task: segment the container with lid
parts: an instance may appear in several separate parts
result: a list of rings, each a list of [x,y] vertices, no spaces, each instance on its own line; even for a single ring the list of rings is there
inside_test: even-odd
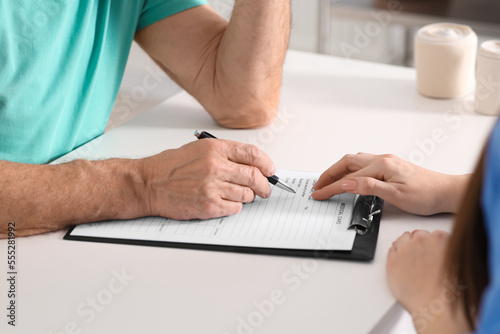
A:
[[[477,49],[477,36],[473,30],[468,26],[451,23],[437,23],[425,26],[418,30],[415,40],[415,65],[417,72],[417,86],[420,93],[425,96],[435,98],[452,98],[464,95],[473,91],[475,84],[475,68]]]
[[[478,53],[477,60],[476,84],[475,101],[475,108],[478,113],[489,115],[500,115],[500,40],[492,40],[482,43]]]

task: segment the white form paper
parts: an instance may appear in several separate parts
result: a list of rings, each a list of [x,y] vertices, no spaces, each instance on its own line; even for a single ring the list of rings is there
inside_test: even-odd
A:
[[[241,213],[231,216],[206,220],[179,221],[160,217],[150,217],[131,220],[110,221],[79,225],[71,232],[71,236],[78,236],[153,241],[268,248],[322,250],[352,250],[356,232],[348,229],[352,216],[356,196],[348,193],[336,196],[326,201],[316,201],[311,197],[312,187],[319,177],[319,173],[285,171],[278,171],[277,175],[295,190],[296,195],[272,186],[274,191],[269,199],[262,199],[258,197],[251,203],[244,204]]]

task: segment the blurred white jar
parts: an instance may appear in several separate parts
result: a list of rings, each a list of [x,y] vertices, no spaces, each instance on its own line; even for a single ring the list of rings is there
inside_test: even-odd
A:
[[[473,91],[475,84],[475,69],[478,39],[476,34],[469,26],[450,23],[438,23],[425,26],[418,30],[415,40],[415,65],[417,73],[417,86],[420,93],[425,96],[435,98],[452,98],[464,95]]]
[[[488,115],[500,115],[500,40],[491,40],[482,43],[477,58],[476,88],[475,97],[475,104],[476,112]]]

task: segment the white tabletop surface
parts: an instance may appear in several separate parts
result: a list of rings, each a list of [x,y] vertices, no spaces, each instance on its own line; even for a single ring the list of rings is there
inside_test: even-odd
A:
[[[8,327],[5,315],[1,316],[0,331],[11,333],[263,333],[368,333],[394,304],[385,279],[386,254],[393,240],[405,231],[419,228],[451,230],[452,215],[421,217],[409,215],[387,204],[384,209],[375,259],[370,263],[240,254],[220,252],[92,243],[61,240],[66,231],[18,239],[18,315],[16,328]],[[260,146],[274,159],[278,169],[313,171],[321,172],[345,154],[358,152],[391,153],[421,163],[425,167],[448,173],[466,173],[471,171],[495,118],[477,115],[457,106],[464,105],[463,100],[433,100],[417,95],[414,70],[405,68],[361,62],[291,51],[286,60],[280,116],[272,126],[253,130],[229,130],[218,127],[196,101],[185,93],[181,93],[128,123],[115,129],[69,155],[67,159],[81,158],[102,159],[113,157],[137,158],[180,146],[194,139],[194,129],[207,130],[222,138],[254,143]],[[256,305],[271,298],[272,293],[282,293],[279,303],[262,311]],[[6,280],[2,278],[0,285],[0,304],[6,305]],[[121,271],[133,277],[122,285],[113,277]],[[7,241],[1,240],[0,247],[5,276]],[[435,130],[441,128],[440,143],[429,144]],[[417,141],[425,141],[425,152],[418,153]],[[90,304],[93,299],[97,299],[94,312]]]

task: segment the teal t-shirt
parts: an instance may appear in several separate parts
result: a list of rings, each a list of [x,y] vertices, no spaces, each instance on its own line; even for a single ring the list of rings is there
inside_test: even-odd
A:
[[[102,134],[105,128],[119,88],[135,32],[161,19],[192,7],[205,4],[204,0],[13,0],[1,0],[0,5],[0,160],[39,164],[46,163],[67,153]]]

